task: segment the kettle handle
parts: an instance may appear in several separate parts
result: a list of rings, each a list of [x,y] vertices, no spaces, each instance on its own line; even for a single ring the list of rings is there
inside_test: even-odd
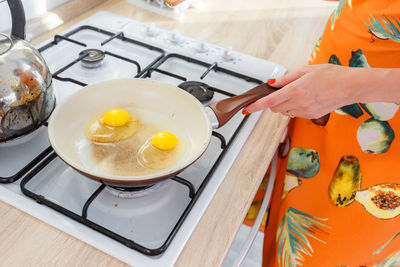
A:
[[[20,39],[25,39],[25,27],[26,21],[24,9],[21,0],[7,0],[10,9],[12,20],[12,28],[11,35]]]

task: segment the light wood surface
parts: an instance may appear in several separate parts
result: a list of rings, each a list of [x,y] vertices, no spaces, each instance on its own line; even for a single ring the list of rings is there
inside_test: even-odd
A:
[[[232,45],[235,50],[280,63],[286,66],[290,71],[306,63],[314,43],[318,38],[329,15],[336,3],[317,0],[208,0],[207,5],[201,10],[189,10],[184,21],[180,22],[133,7],[123,0],[90,1],[90,10],[81,14],[83,9],[76,6],[79,1],[73,2],[45,15],[41,19],[30,22],[32,33],[36,44],[51,37],[58,32],[101,10],[105,10],[144,22],[154,21],[158,27],[171,30],[178,28],[181,33],[223,46]],[[176,266],[219,266],[223,261],[269,164],[275,151],[282,133],[288,122],[287,117],[266,111],[261,118],[190,239],[178,260]],[[0,201],[0,252],[0,266],[125,266],[125,264],[90,246]],[[44,33],[34,25],[43,25],[41,21],[58,16],[63,25]],[[47,28],[52,29],[54,25]]]

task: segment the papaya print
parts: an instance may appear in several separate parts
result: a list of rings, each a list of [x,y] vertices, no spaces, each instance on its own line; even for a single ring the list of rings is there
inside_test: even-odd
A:
[[[370,115],[376,120],[385,121],[392,119],[396,113],[399,108],[399,105],[395,103],[381,102],[373,102],[375,103],[371,103],[361,104],[362,108]]]
[[[400,231],[397,233],[384,244],[383,246],[373,253],[373,255],[379,254],[388,244],[398,236],[400,235]]]
[[[266,193],[268,178],[268,174],[263,180],[258,190],[257,191],[249,209],[243,222],[246,225],[250,227],[254,226],[255,221],[260,212],[261,205]],[[258,230],[261,232],[264,232],[268,215],[269,212],[267,208],[260,226]]]
[[[368,19],[370,23],[365,23],[368,28],[374,36],[380,39],[387,40],[391,40],[395,42],[400,42],[400,19],[395,17],[389,18],[386,15],[382,16],[378,14],[377,13],[377,17],[370,15]]]
[[[344,9],[345,5],[345,0],[340,0],[336,8],[333,12],[331,16],[331,30],[334,30],[335,23],[338,18]]]
[[[284,200],[291,190],[292,190],[300,186],[302,183],[301,178],[300,180],[297,176],[289,175],[291,174],[286,174],[285,176],[284,185],[283,189],[282,200]]]
[[[293,147],[289,153],[287,167],[287,171],[292,174],[298,177],[309,178],[314,177],[319,171],[320,165],[319,160],[319,156],[318,152],[312,149],[307,149],[299,147]]]
[[[355,156],[347,155],[341,158],[337,167],[334,174],[329,187],[328,192],[331,203],[338,207],[345,207],[353,202],[357,191],[361,189],[361,173],[359,160]]]
[[[380,219],[390,219],[394,218],[400,214],[400,184],[387,183],[373,186],[361,191],[357,192],[355,198],[360,204],[362,204],[367,211],[374,216]]]
[[[386,258],[380,263],[378,264],[376,264],[372,267],[396,267],[400,266],[400,251],[398,251],[390,255]]]
[[[362,151],[368,154],[374,154],[385,153],[389,148],[395,137],[395,135],[389,123],[385,121],[379,121],[371,118],[360,125],[357,132],[357,139],[361,147]]]
[[[292,207],[290,207],[286,212],[278,229],[276,237],[278,247],[277,251],[278,255],[278,260],[279,266],[288,267],[295,267],[302,264],[304,260],[304,255],[312,256],[313,250],[308,238],[312,238],[325,244],[327,243],[323,240],[327,235],[323,228],[331,228],[320,222],[322,221],[326,221],[327,219],[318,218],[300,211]]]
[[[293,145],[289,148],[290,159],[282,159],[281,163],[288,161],[279,172],[280,183],[271,205],[271,212],[267,226],[275,235],[265,235],[264,266],[326,266],[347,267],[351,266],[400,267],[400,179],[398,175],[400,144],[397,138],[400,120],[400,100],[385,100],[398,103],[375,102],[382,99],[377,99],[366,103],[347,103],[337,106],[325,127],[317,127],[307,119],[298,118],[292,122],[289,134]],[[329,18],[324,33],[312,52],[310,63],[315,64],[332,64],[354,68],[400,68],[400,62],[400,1],[362,1],[338,0],[336,9]],[[311,218],[319,229],[306,231],[309,227],[302,226],[298,221]],[[318,154],[318,161],[309,161],[313,155],[306,157],[307,152],[314,152],[314,159]],[[387,40],[380,40],[372,34]],[[307,234],[315,236],[317,240]]]
[[[362,50],[360,49],[351,52],[352,55],[350,60],[349,62],[349,66],[352,67],[363,67],[370,68],[370,65],[369,65],[365,56]]]
[[[257,200],[254,200],[251,205],[247,213],[246,218],[246,219],[251,220],[255,220],[255,219],[257,216],[259,210],[261,206],[261,202]]]

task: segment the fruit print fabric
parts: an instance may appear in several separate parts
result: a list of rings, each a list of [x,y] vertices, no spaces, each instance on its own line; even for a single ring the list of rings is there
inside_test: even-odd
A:
[[[300,211],[294,208],[290,207],[286,212],[279,227],[276,238],[278,245],[278,254],[279,256],[278,261],[280,265],[287,266],[293,266],[300,265],[304,260],[304,255],[312,256],[313,251],[309,239],[313,239],[323,243],[325,243],[324,238],[326,235],[326,228],[330,228],[323,223],[328,219],[318,218]]]
[[[318,152],[312,149],[307,149],[299,147],[293,147],[290,151],[288,156],[287,171],[292,174],[298,177],[309,178],[314,177],[318,173],[320,166],[319,160],[319,156]]]
[[[400,214],[400,184],[388,183],[386,184],[376,185],[361,191],[358,191],[355,196],[355,200],[362,204],[367,211],[374,216],[381,219],[390,219],[394,218]]]
[[[360,164],[357,158],[351,155],[347,155],[342,157],[335,171],[329,186],[328,192],[331,203],[338,207],[345,207],[352,203],[354,200],[356,192],[360,190],[361,186],[361,173]]]
[[[324,126],[319,126],[306,119],[296,119],[291,121],[289,129],[291,144],[291,151],[296,148],[313,151],[318,155],[318,169],[309,162],[291,162],[300,156],[299,150],[292,155],[290,165],[287,157],[279,161],[277,177],[265,232],[263,266],[352,266],[400,266],[400,207],[400,171],[399,167],[400,151],[400,121],[399,107],[397,103],[356,103],[341,108],[331,113],[328,123]],[[355,67],[400,68],[400,47],[398,31],[400,27],[400,2],[387,0],[376,1],[368,0],[343,0],[338,3],[338,7],[328,20],[324,33],[311,54],[309,64],[323,64],[328,63]],[[307,234],[307,226],[298,223],[306,218],[310,218],[310,224],[320,223],[311,236]],[[323,235],[315,236],[316,231],[323,231]],[[288,218],[292,220],[289,229]]]

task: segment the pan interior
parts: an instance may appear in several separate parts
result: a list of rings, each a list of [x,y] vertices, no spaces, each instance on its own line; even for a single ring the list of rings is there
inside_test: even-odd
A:
[[[205,150],[209,142],[211,134],[211,128],[209,119],[201,103],[188,93],[176,87],[149,80],[139,79],[121,79],[90,85],[76,93],[56,108],[49,122],[49,138],[52,145],[59,156],[71,166],[83,172],[95,177],[117,181],[132,181],[147,180],[175,173],[195,161]],[[139,174],[134,172],[121,174],[111,174],[94,167],[92,157],[88,148],[91,144],[84,135],[84,129],[88,122],[95,116],[113,108],[121,108],[134,113],[143,121],[154,121],[154,114],[162,115],[159,124],[162,130],[173,132],[185,146],[185,151],[183,156],[169,168],[153,174]]]

